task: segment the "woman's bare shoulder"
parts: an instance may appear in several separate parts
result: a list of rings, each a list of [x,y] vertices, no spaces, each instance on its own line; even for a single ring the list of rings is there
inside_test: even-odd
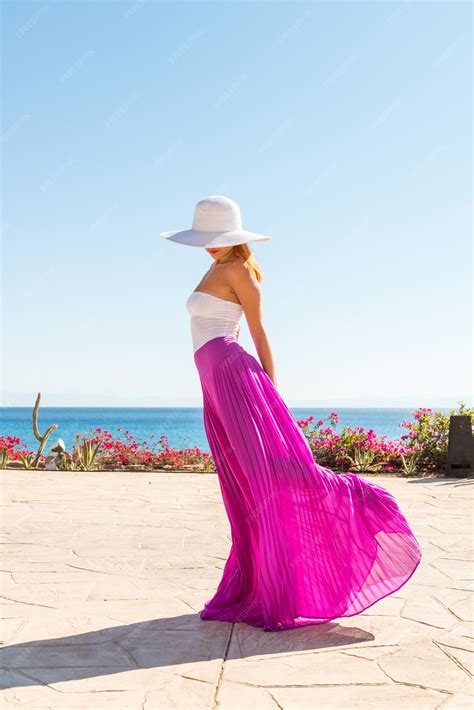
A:
[[[250,293],[257,290],[260,291],[258,282],[254,275],[253,270],[246,264],[240,260],[235,262],[229,263],[229,268],[227,272],[227,277],[228,283],[232,290],[238,295],[246,292]]]
[[[228,266],[228,271],[229,277],[233,280],[244,283],[253,280],[253,272],[251,268],[244,262],[240,259],[229,263]]]

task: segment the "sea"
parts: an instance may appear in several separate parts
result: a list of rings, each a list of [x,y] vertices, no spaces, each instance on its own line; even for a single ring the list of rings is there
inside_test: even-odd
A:
[[[197,446],[203,451],[210,452],[204,428],[202,407],[40,407],[38,415],[38,427],[41,434],[54,422],[58,426],[50,435],[44,453],[61,437],[67,450],[75,445],[76,434],[87,436],[93,433],[97,427],[107,431],[116,439],[125,439],[128,433],[139,444],[146,442],[148,450],[162,436],[166,436],[170,447],[181,449]],[[327,408],[289,407],[296,420],[305,419],[312,415],[316,421],[322,418],[329,425],[328,415],[334,410],[340,418],[335,430],[340,433],[344,426],[356,427],[361,426],[366,430],[372,428],[377,435],[386,435],[388,439],[399,439],[408,430],[399,424],[405,420],[414,421],[413,409],[397,408]],[[0,407],[0,435],[19,437],[30,450],[37,450],[38,442],[33,433],[31,407]],[[436,408],[448,415],[451,409]]]

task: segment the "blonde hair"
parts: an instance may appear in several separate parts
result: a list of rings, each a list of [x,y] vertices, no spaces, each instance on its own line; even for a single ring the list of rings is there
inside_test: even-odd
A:
[[[232,248],[233,254],[241,259],[251,270],[254,274],[258,282],[261,282],[263,278],[262,272],[252,252],[247,243],[235,245]]]

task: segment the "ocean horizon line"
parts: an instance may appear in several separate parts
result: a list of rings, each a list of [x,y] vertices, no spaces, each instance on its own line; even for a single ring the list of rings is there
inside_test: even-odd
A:
[[[294,402],[286,400],[286,404],[290,407],[299,408],[306,408],[313,407],[330,410],[335,408],[344,409],[401,409],[427,407],[443,409],[456,409],[458,406],[458,401],[451,404],[422,403],[422,404],[417,403],[407,404],[403,403],[395,404],[337,404],[339,403],[326,404],[310,401],[305,401],[301,400]],[[119,405],[84,404],[70,405],[60,404],[46,405],[40,404],[40,411],[51,409],[149,409],[202,409],[202,404],[168,404],[146,405],[131,405],[127,404]],[[35,404],[27,405],[0,405],[0,409],[33,409]],[[466,400],[460,400],[467,406],[471,406],[470,402]]]

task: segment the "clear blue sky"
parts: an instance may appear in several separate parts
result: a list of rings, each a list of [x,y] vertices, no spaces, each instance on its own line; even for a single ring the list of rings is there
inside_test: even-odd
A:
[[[3,320],[2,405],[32,405],[39,390],[43,405],[158,405],[201,404],[201,389],[193,359],[186,300],[211,262],[206,251],[165,242],[158,232],[190,227],[195,203],[206,195],[225,194],[240,203],[245,228],[273,235],[273,240],[252,247],[264,273],[263,313],[275,360],[280,389],[289,405],[312,403],[329,406],[454,406],[471,391],[471,19],[470,2],[218,2],[145,2],[3,2],[3,255]],[[244,322],[240,342],[255,356],[255,350]]]

